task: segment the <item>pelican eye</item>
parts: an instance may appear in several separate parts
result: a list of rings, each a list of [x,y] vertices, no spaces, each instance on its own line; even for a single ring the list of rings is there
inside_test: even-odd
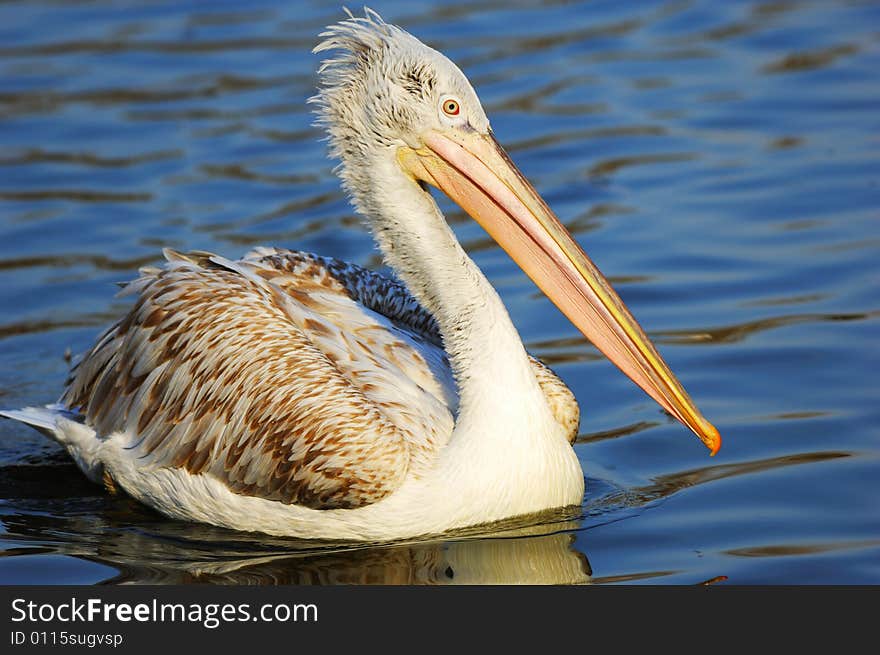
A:
[[[443,101],[442,106],[443,111],[446,115],[451,116],[455,116],[459,115],[460,111],[460,105],[458,101],[450,98]]]

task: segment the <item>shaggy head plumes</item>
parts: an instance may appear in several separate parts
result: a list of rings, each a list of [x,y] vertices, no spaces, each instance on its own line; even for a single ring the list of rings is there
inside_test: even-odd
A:
[[[393,157],[397,146],[405,145],[418,149],[422,144],[420,136],[430,130],[471,129],[485,133],[489,128],[489,122],[472,87],[463,73],[447,58],[398,27],[388,24],[374,11],[365,8],[365,17],[356,17],[349,13],[349,18],[329,27],[321,35],[322,41],[313,49],[314,53],[333,52],[333,56],[323,61],[319,69],[320,91],[309,101],[317,105],[317,123],[325,128],[329,138],[331,155],[340,160],[339,174],[359,205],[358,188],[370,184],[369,171],[379,160]],[[443,107],[450,108],[453,101],[458,112],[451,116]]]

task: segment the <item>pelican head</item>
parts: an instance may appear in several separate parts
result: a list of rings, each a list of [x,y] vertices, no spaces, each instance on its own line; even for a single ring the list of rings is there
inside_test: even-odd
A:
[[[408,184],[415,185],[429,198],[425,184],[439,188],[478,222],[582,333],[617,366],[671,414],[692,430],[715,455],[721,443],[719,433],[702,415],[612,287],[496,141],[478,97],[464,74],[450,60],[398,27],[385,23],[377,13],[367,9],[364,17],[351,16],[326,30],[314,52],[335,51],[335,57],[325,60],[320,67],[321,89],[312,101],[318,105],[318,121],[327,129],[332,154],[342,161],[339,172],[356,206],[368,216],[382,211],[371,204],[377,196],[375,170],[393,171]]]
[[[314,52],[334,51],[335,56],[323,61],[319,69],[321,84],[320,92],[309,101],[318,105],[318,121],[328,132],[332,155],[341,161],[339,172],[356,205],[368,215],[375,167],[381,167],[399,151],[417,151],[425,147],[425,138],[429,135],[470,131],[489,134],[489,121],[474,90],[466,77],[453,62],[400,28],[386,23],[372,10],[366,9],[366,17],[351,17],[328,28]]]

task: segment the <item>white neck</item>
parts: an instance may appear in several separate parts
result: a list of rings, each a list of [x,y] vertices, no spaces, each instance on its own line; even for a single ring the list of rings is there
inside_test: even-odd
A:
[[[370,169],[369,192],[355,198],[358,206],[369,218],[377,241],[388,262],[422,305],[435,316],[458,388],[459,404],[456,433],[460,433],[464,423],[469,433],[483,433],[479,428],[490,421],[496,428],[493,433],[504,433],[497,429],[499,423],[517,427],[516,432],[536,432],[528,427],[543,423],[555,424],[544,396],[537,382],[518,333],[496,291],[463,249],[431,196],[401,171],[397,162],[380,157]]]

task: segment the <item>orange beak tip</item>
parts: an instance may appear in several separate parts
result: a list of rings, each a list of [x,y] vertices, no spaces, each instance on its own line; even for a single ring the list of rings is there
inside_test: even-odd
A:
[[[721,447],[722,439],[717,429],[712,425],[707,423],[704,429],[705,430],[703,438],[706,445],[710,451],[710,456],[715,456]]]

